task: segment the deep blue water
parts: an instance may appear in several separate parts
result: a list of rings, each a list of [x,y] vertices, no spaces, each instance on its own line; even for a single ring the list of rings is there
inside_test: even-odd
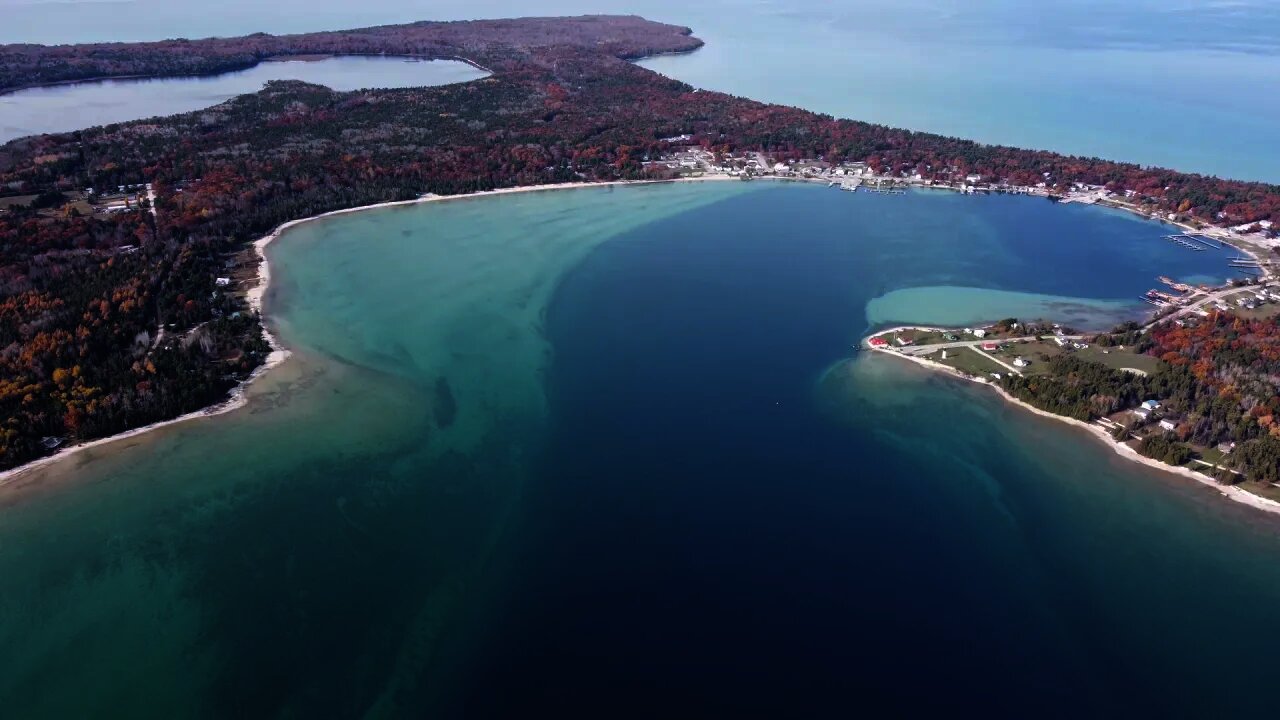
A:
[[[899,223],[885,199],[824,192],[808,187],[776,187],[662,221],[604,244],[561,284],[547,318],[555,353],[548,384],[556,424],[538,481],[530,484],[521,528],[509,541],[498,610],[485,613],[454,701],[469,717],[678,716],[825,717],[859,713],[945,713],[976,706],[995,716],[1109,716],[1225,707],[1223,694],[1190,682],[1182,692],[1169,692],[1158,644],[1116,628],[1133,602],[1150,604],[1152,616],[1186,611],[1180,577],[1159,563],[1107,560],[1104,548],[1080,549],[1081,534],[1145,555],[1156,538],[1134,534],[1134,518],[1161,518],[1159,506],[1115,489],[1126,473],[1110,466],[1103,450],[1054,426],[1031,441],[1020,436],[1027,417],[982,417],[1003,412],[991,398],[946,380],[899,371],[892,359],[863,359],[887,374],[836,382],[820,377],[867,328],[861,314],[878,289],[966,272],[974,285],[1097,297],[1146,285],[1152,256],[1190,272],[1189,257],[1142,238],[1160,229],[1120,220],[1094,208],[1055,209],[1023,198],[905,197]],[[1108,517],[1057,496],[1079,478],[1038,464],[1036,453],[1077,458],[1076,471],[1102,478]],[[943,239],[918,232],[919,203],[978,202],[936,216],[980,222]],[[1106,254],[1081,237],[1091,232],[1133,234]],[[963,239],[985,248],[980,262],[967,262],[953,244]],[[1132,597],[1124,582],[1104,589],[1121,572],[1147,583]],[[1260,697],[1247,693],[1235,707],[1258,709]],[[1113,607],[1098,606],[1099,593],[1111,594]]]
[[[810,185],[717,182],[530,193],[348,214],[296,227],[268,249],[274,268],[268,315],[296,356],[252,385],[247,408],[89,450],[5,486],[0,501],[0,704],[9,718],[801,716],[938,714],[978,706],[991,715],[1270,717],[1280,598],[1280,532],[1274,518],[1220,498],[1212,489],[1122,460],[1092,437],[1004,404],[990,390],[850,347],[872,326],[904,319],[966,323],[1032,311],[1104,324],[1142,310],[1133,296],[1159,274],[1212,276],[1225,270],[1226,253],[1194,253],[1160,240],[1163,228],[1095,208],[1063,207],[1030,198],[849,194]]]

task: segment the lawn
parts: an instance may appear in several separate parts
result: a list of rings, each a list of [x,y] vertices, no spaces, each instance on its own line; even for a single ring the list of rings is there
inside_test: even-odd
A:
[[[928,359],[933,360],[973,375],[988,377],[993,373],[1007,374],[1008,370],[969,348],[954,348],[947,351],[948,357],[944,360],[940,359],[939,353],[929,354]]]
[[[1075,351],[1080,359],[1100,363],[1109,367],[1120,369],[1130,368],[1140,370],[1148,374],[1153,374],[1164,367],[1164,363],[1158,359],[1147,355],[1136,354],[1129,347],[1122,350],[1115,347],[1101,347],[1094,344],[1089,347]]]

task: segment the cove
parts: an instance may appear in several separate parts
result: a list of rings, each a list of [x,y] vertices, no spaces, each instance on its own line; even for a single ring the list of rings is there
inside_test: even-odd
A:
[[[298,225],[267,248],[274,276],[266,311],[294,358],[252,386],[246,408],[78,455],[0,491],[0,703],[16,717],[77,717],[107,706],[128,717],[309,716],[341,717],[566,715],[649,716],[673,706],[704,714],[831,714],[855,709],[932,710],[979,702],[996,714],[1257,713],[1270,706],[1267,661],[1277,622],[1241,611],[1280,600],[1280,538],[1268,520],[1176,479],[1123,463],[1092,439],[1002,405],[991,393],[850,350],[874,323],[909,311],[988,312],[984,292],[1069,300],[1092,312],[1131,308],[1156,274],[1225,276],[1227,255],[1190,252],[1159,240],[1161,227],[1098,210],[1015,197],[875,196],[778,183],[714,182],[531,193],[369,211]]]
[[[406,58],[363,56],[337,56],[311,60],[267,61],[245,70],[211,76],[150,79],[118,79],[30,88],[0,96],[0,143],[27,135],[62,132],[150,117],[176,114],[210,107],[242,94],[255,92],[270,80],[300,80],[326,86],[341,92],[373,87],[382,88],[429,86],[463,82],[485,77],[486,73],[464,62],[448,60],[423,61]]]

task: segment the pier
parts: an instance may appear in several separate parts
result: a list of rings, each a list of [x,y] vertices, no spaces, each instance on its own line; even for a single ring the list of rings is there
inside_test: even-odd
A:
[[[1186,234],[1174,234],[1164,236],[1165,239],[1195,251],[1204,251],[1215,246],[1195,242],[1194,237]]]

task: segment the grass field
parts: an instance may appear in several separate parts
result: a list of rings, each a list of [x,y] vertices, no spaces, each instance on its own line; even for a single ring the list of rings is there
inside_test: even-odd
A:
[[[1148,374],[1153,374],[1164,367],[1164,363],[1158,359],[1147,355],[1140,355],[1127,348],[1123,350],[1114,347],[1108,348],[1091,345],[1075,352],[1081,359],[1100,363],[1109,367],[1120,369],[1130,368],[1140,370]]]
[[[980,376],[987,376],[991,373],[1007,374],[1008,370],[969,348],[954,348],[947,351],[948,357],[944,360],[939,357],[939,353],[930,354],[927,358],[970,374]]]

